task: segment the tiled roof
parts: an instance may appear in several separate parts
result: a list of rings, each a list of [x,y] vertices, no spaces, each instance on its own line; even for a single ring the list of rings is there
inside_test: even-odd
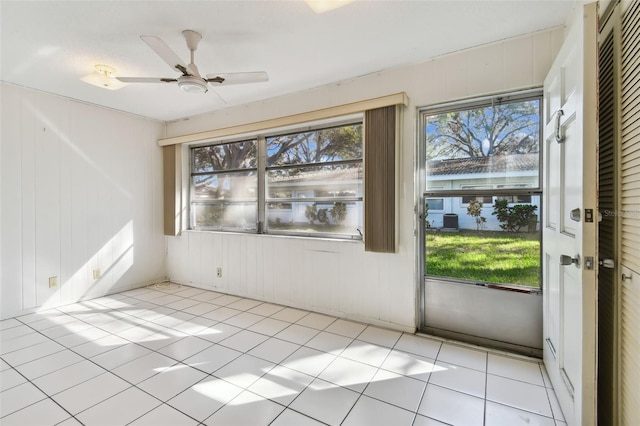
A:
[[[463,158],[440,160],[432,160],[427,163],[427,175],[432,176],[470,174],[499,173],[523,171],[533,171],[538,170],[539,154],[536,153],[532,154],[520,154],[504,155],[489,157]]]
[[[295,175],[290,175],[286,174],[280,175],[273,175],[269,177],[270,183],[283,182],[289,183],[300,182],[307,182],[316,181],[331,180],[352,181],[358,179],[362,179],[363,173],[361,169],[346,168],[334,170],[322,168],[318,169],[307,170],[302,173]]]

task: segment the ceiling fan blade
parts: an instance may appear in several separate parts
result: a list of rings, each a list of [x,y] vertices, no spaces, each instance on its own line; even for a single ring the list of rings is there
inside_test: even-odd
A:
[[[167,44],[160,38],[153,36],[141,36],[140,38],[159,56],[170,66],[172,70],[177,70],[181,72],[185,75],[190,75],[187,66]]]
[[[207,74],[206,79],[207,81],[215,86],[222,85],[222,86],[227,85],[243,84],[265,82],[269,80],[266,72],[261,71],[259,72],[249,72],[229,73],[211,74]]]
[[[116,77],[116,79],[122,82],[129,83],[170,83],[177,82],[177,79],[165,78],[157,78],[135,77]]]

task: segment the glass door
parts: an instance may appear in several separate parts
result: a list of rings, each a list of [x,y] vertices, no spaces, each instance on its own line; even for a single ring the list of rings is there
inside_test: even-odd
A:
[[[421,230],[424,243],[420,261],[424,280],[422,291],[422,330],[434,334],[516,350],[538,356],[542,347],[542,310],[540,264],[541,243],[540,220],[542,208],[540,169],[541,148],[540,139],[542,99],[540,91],[529,91],[422,109],[421,114],[421,146],[423,195],[420,216],[424,225]]]

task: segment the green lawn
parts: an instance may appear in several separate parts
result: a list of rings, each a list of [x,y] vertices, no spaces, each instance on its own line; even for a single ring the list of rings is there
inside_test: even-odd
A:
[[[457,233],[428,232],[426,238],[426,274],[430,275],[493,283],[520,285],[534,287],[540,287],[540,249],[539,234],[513,233],[497,231],[479,231],[463,230]]]

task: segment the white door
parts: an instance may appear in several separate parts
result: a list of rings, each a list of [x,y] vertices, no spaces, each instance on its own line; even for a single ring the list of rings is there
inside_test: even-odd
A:
[[[543,188],[544,194],[543,263],[544,307],[544,361],[568,425],[595,425],[596,331],[597,207],[597,11],[595,2],[584,7],[578,2],[564,43],[544,83],[544,114]]]

